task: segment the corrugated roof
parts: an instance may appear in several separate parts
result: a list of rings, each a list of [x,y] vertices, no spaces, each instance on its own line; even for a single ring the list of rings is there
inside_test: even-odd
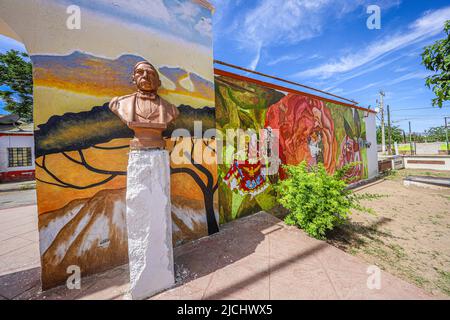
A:
[[[21,118],[17,115],[11,114],[7,114],[9,115],[0,115],[0,125],[2,124],[6,125],[9,124],[18,123],[20,119]]]

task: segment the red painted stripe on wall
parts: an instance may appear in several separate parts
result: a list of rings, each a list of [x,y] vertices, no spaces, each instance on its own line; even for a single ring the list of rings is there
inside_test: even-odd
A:
[[[0,136],[14,136],[18,137],[23,136],[33,136],[35,135],[31,133],[27,134],[22,134],[6,133],[0,133]]]
[[[35,170],[24,170],[20,171],[0,172],[0,183],[9,182],[15,182],[33,180],[35,179]]]

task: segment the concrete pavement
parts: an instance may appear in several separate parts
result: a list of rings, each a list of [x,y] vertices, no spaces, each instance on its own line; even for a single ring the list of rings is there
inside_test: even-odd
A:
[[[20,207],[34,205],[36,204],[36,181],[25,181],[27,182],[9,183],[0,183],[0,210],[3,209]]]
[[[0,210],[0,276],[14,272],[25,270],[39,266],[39,251],[38,228],[37,206],[27,206],[25,207],[13,208]]]
[[[367,288],[368,272],[368,264],[324,242],[313,239],[294,227],[289,227],[275,217],[265,213],[260,213],[222,226],[220,233],[177,248],[174,250],[177,276],[177,286],[152,298],[153,299],[366,299],[427,299],[432,298],[422,290],[389,274],[381,272],[381,289],[371,289]],[[44,293],[40,292],[40,274],[37,236],[37,231],[28,231],[36,214],[36,207],[24,207],[15,209],[0,210],[0,226],[7,225],[0,232],[8,242],[0,242],[0,247],[5,251],[0,257],[2,269],[0,279],[0,299],[123,299],[128,285],[128,266],[122,266],[104,273],[82,279],[82,290],[68,290],[64,285]],[[11,230],[17,230],[17,234],[13,235]]]

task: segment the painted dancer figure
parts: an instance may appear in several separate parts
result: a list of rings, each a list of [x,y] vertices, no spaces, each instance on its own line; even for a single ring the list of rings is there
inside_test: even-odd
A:
[[[252,135],[245,151],[244,155],[236,153],[233,162],[229,170],[223,180],[229,186],[231,190],[237,190],[242,195],[250,195],[253,197],[263,192],[268,186],[265,159],[261,158],[260,156],[258,139],[256,135]]]

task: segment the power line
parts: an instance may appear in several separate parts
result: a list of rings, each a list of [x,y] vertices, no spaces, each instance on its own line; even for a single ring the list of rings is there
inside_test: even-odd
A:
[[[442,119],[442,115],[441,117],[433,117],[425,119],[423,117],[421,118],[411,118],[401,119],[393,121],[391,122],[393,123],[397,123],[407,121],[416,120],[429,121],[438,119]]]
[[[398,116],[395,118],[397,119],[416,118],[441,118],[446,115],[445,114],[439,115],[430,114],[424,115],[407,114],[405,115],[401,115],[404,117]]]
[[[396,109],[392,111],[402,111],[419,110],[442,110],[443,108],[450,107],[450,106],[443,106],[442,108],[434,107],[422,107],[414,108],[400,109]]]

